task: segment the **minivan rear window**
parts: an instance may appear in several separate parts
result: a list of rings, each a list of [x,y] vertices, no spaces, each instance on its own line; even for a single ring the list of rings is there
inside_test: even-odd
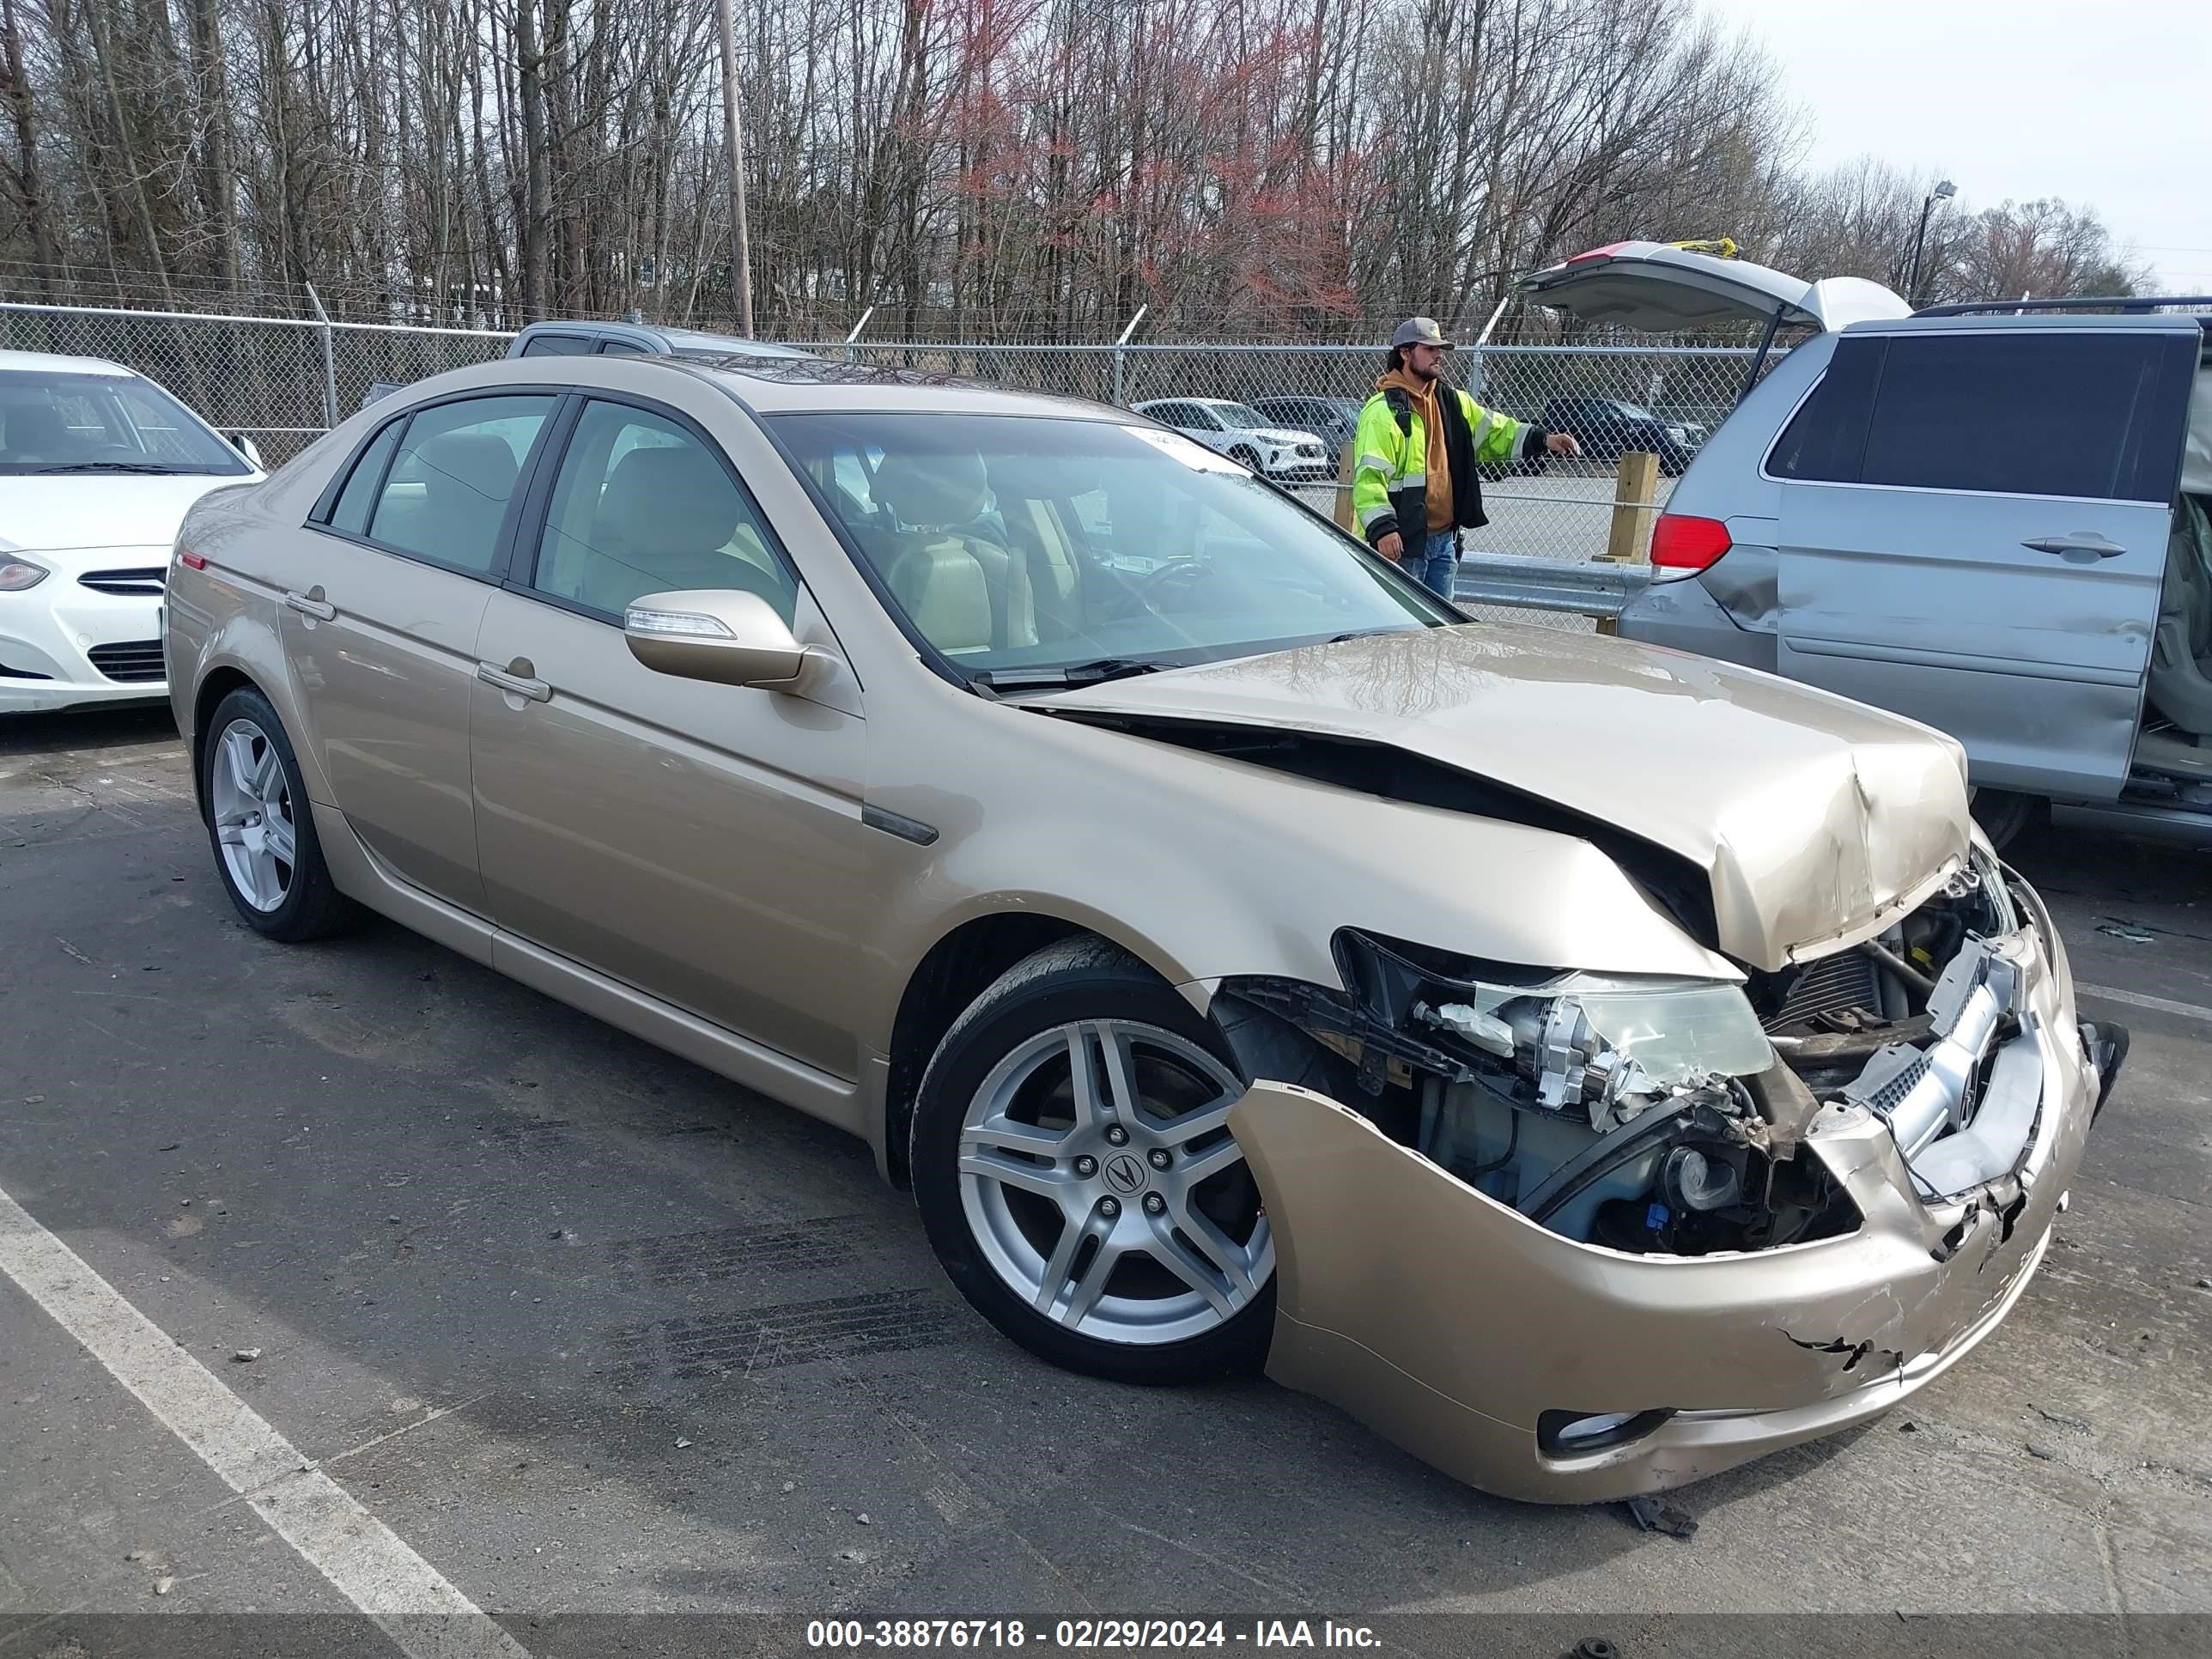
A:
[[[1768,458],[1767,471],[1777,478],[2101,499],[2161,499],[2171,488],[2172,435],[2160,396],[2161,367],[2172,348],[2161,336],[2029,331],[1852,337],[1840,341],[1826,375],[1790,422]]]

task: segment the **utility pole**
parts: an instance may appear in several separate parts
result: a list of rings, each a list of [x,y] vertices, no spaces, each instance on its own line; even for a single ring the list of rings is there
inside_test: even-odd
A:
[[[755,331],[750,269],[743,141],[739,111],[732,0],[716,0],[723,70],[723,101],[732,228],[731,262],[732,292],[740,336],[750,338]]]
[[[1908,305],[1917,308],[1920,302],[1917,296],[1920,277],[1923,247],[1932,209],[1937,200],[1950,200],[1955,194],[1955,185],[1948,179],[1940,181],[1924,198],[1909,267],[1905,297]]]

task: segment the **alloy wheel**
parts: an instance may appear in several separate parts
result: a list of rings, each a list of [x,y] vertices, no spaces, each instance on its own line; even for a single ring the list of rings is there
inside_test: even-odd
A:
[[[217,841],[226,868],[238,893],[257,911],[268,914],[279,908],[290,893],[295,873],[296,825],[295,805],[285,768],[268,734],[253,720],[235,719],[219,734],[210,771],[210,795]]]
[[[1190,1039],[1154,1026],[1115,1019],[1072,1023],[1037,1034],[1007,1054],[981,1084],[964,1116],[957,1154],[963,1207],[978,1246],[1000,1279],[1033,1310],[1070,1331],[1100,1340],[1142,1346],[1177,1341],[1215,1329],[1250,1304],[1268,1283],[1275,1262],[1268,1221],[1226,1119],[1246,1086],[1215,1056]]]

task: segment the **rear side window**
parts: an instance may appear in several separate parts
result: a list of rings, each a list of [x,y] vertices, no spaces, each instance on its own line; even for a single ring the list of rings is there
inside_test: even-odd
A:
[[[622,339],[610,338],[602,342],[598,348],[599,355],[620,356],[633,356],[651,355],[645,347]]]
[[[1792,418],[1768,459],[1767,471],[1779,478],[1850,483],[1858,482],[1871,408],[1887,342],[1882,339],[1846,338],[1838,343],[1827,371]]]
[[[1826,377],[1795,417],[1770,458],[1768,470],[1778,477],[1943,489],[2107,499],[2162,499],[2171,488],[2172,434],[2160,393],[2161,368],[2172,349],[2160,336],[2022,332],[1899,337],[1841,341]]]
[[[405,422],[397,421],[386,424],[362,452],[330,515],[331,528],[353,535],[365,535],[372,506]]]
[[[2136,465],[2159,379],[2160,342],[2154,337],[2059,333],[1893,338],[1889,343],[1861,468],[1863,483],[2085,497],[2131,496],[2138,487]]]
[[[585,337],[550,333],[532,337],[526,344],[520,356],[530,357],[569,355],[590,355],[593,349],[593,340]]]
[[[473,574],[489,574],[496,562],[500,535],[508,505],[519,484],[521,469],[556,400],[547,395],[510,395],[474,398],[430,406],[410,416],[370,517],[368,537],[392,549]]]

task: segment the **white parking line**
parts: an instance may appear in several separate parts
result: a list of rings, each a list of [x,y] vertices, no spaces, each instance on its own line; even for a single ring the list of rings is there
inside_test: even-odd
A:
[[[2124,990],[2076,981],[2075,989],[2077,994],[2166,1013],[2212,1024],[2212,1008]]]
[[[526,1650],[440,1573],[273,1428],[3,1191],[0,1191],[0,1271],[24,1290],[350,1602],[376,1622],[410,1659],[530,1659]]]

